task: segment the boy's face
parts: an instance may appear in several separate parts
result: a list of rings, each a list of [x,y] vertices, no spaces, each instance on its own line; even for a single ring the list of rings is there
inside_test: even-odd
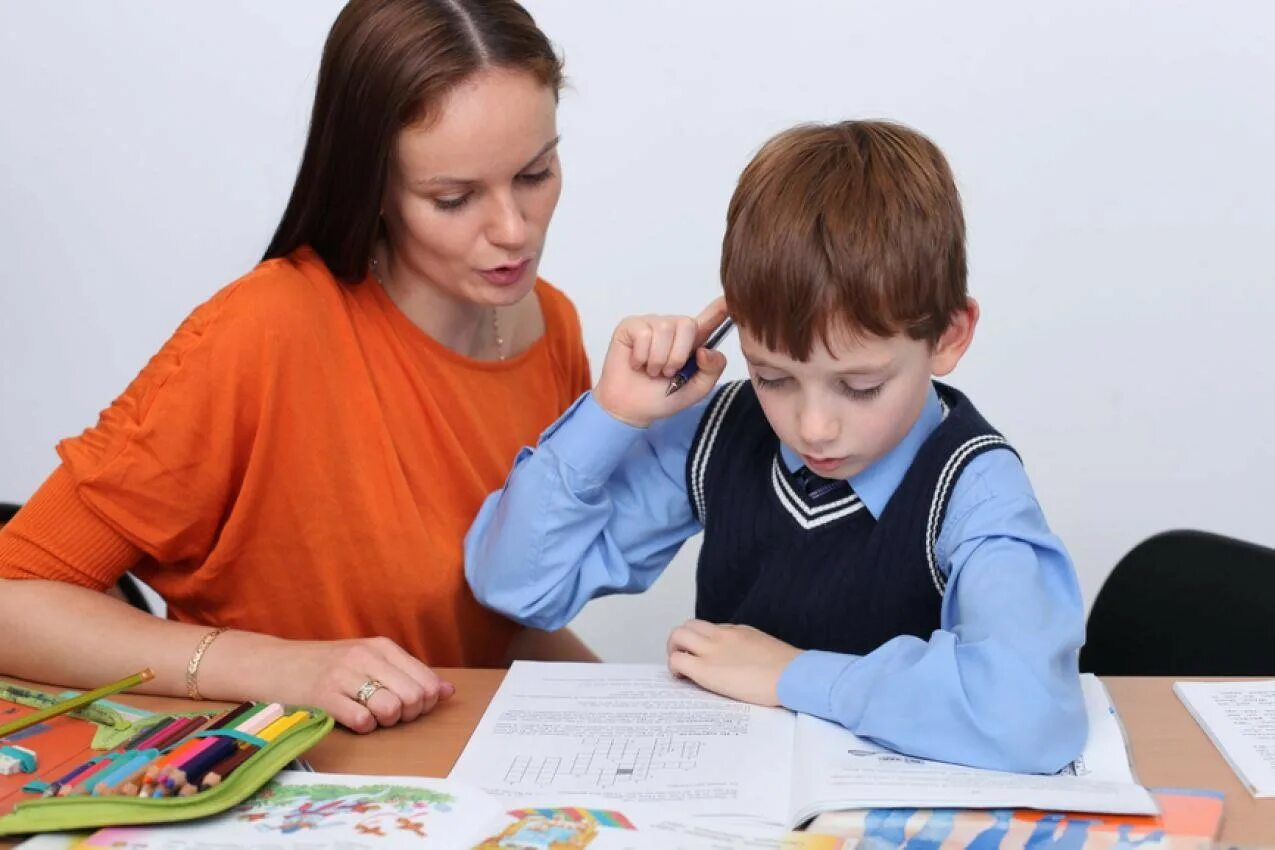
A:
[[[932,377],[949,374],[969,345],[978,316],[977,304],[971,298],[966,309],[958,314],[936,344],[912,339],[903,334],[886,337],[836,335],[827,347],[817,340],[808,360],[802,362],[765,347],[745,329],[740,328],[740,344],[765,415],[781,441],[800,454],[805,464],[820,477],[846,479],[859,473],[894,448],[914,425],[925,403]]]

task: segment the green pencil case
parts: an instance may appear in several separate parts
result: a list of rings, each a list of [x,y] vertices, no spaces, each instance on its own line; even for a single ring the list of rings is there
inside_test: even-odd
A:
[[[322,739],[334,727],[334,721],[326,712],[307,706],[293,706],[288,711],[302,708],[312,714],[309,718],[288,730],[255,753],[217,785],[187,797],[163,797],[81,796],[38,798],[18,801],[11,813],[0,817],[0,836],[19,834],[90,829],[107,826],[136,825],[179,821],[204,817],[226,811],[251,796],[289,763]]]

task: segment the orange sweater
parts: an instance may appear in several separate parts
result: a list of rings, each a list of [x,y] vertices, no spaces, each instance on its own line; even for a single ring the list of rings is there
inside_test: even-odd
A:
[[[536,438],[589,384],[589,372],[575,309],[564,295],[541,280],[535,288],[545,317],[546,334],[526,351],[504,362],[475,361],[448,350],[411,324],[372,278],[354,286],[340,285],[312,251],[301,249],[289,259],[265,262],[196,309],[91,430],[57,445],[62,464],[0,536],[0,578],[55,578],[102,590],[129,568],[166,598],[171,619],[311,640],[385,635],[431,665],[500,665],[516,626],[475,603],[462,574],[462,540],[484,496],[502,484],[518,449]]]

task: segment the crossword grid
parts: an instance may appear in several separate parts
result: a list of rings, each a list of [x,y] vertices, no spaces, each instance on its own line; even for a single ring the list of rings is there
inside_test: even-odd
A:
[[[593,737],[581,739],[580,750],[571,756],[541,755],[534,756],[518,755],[513,758],[505,775],[505,782],[510,785],[532,784],[547,788],[564,778],[591,780],[597,788],[609,788],[622,783],[635,783],[650,779],[656,771],[691,771],[697,767],[702,742],[677,740],[673,735],[637,737]]]

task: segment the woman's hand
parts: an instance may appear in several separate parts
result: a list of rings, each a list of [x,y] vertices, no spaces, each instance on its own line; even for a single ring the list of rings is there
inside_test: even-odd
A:
[[[724,299],[719,297],[712,302],[695,318],[684,316],[640,316],[624,319],[614,332],[593,397],[598,404],[616,419],[636,427],[646,427],[652,422],[678,412],[701,400],[714,386],[725,367],[726,359],[720,352],[701,348],[702,344],[727,315]],[[677,392],[666,396],[671,379],[693,355],[697,357],[699,371]]]
[[[312,705],[326,710],[338,722],[359,733],[417,718],[454,694],[455,688],[392,641],[381,637],[334,641],[297,641],[231,628],[209,643],[198,664],[195,682],[206,699],[230,701],[253,700]],[[34,580],[0,580],[0,620],[6,624],[5,640],[0,642],[0,669],[7,674],[88,689],[106,677],[150,667],[156,676],[137,691],[175,696],[187,693],[186,671],[193,653],[211,628],[153,617],[101,592],[59,581]],[[381,683],[364,705],[355,700],[360,688],[371,679]],[[64,624],[74,621],[78,628],[68,630]]]
[[[338,722],[356,732],[367,733],[377,728],[411,721],[433,709],[439,701],[450,698],[455,693],[455,685],[442,679],[426,665],[387,638],[376,637],[337,641],[279,641],[266,652],[263,669],[274,672],[274,685],[263,698],[312,705],[324,709]],[[380,687],[364,689],[372,692],[363,705],[357,698],[362,687],[369,682],[379,683]]]

